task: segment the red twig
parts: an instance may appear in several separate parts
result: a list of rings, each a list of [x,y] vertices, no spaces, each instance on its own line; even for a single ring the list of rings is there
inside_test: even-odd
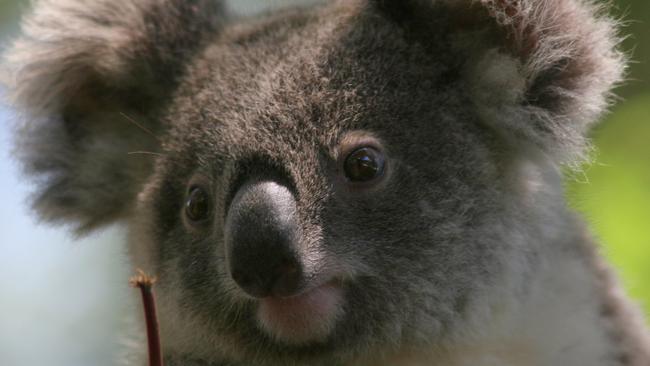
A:
[[[139,288],[142,296],[147,333],[149,358],[149,366],[163,366],[162,353],[159,330],[159,325],[157,317],[155,299],[153,291],[153,286],[157,278],[146,275],[142,270],[137,270],[137,275],[133,276],[129,282],[132,287]]]

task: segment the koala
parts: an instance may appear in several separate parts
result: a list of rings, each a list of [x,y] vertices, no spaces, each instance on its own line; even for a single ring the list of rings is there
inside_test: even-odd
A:
[[[576,166],[590,155],[587,132],[609,105],[612,87],[622,80],[625,62],[616,25],[600,4],[590,0],[344,0],[276,11],[247,19],[233,15],[222,2],[211,0],[39,0],[23,23],[23,32],[5,54],[4,79],[10,101],[20,112],[16,155],[37,185],[32,205],[45,221],[70,225],[80,236],[117,221],[126,224],[133,267],[155,274],[164,357],[168,366],[248,365],[650,366],[650,339],[640,311],[626,297],[581,219],[564,202],[561,169]]]

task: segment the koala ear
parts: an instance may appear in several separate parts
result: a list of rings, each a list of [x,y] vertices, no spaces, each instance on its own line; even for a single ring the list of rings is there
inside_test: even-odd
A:
[[[24,120],[18,131],[16,151],[28,174],[34,175],[38,184],[34,205],[42,218],[48,221],[72,223],[79,234],[120,218],[128,211],[143,181],[152,170],[152,156],[129,154],[138,151],[156,152],[159,147],[158,135],[165,129],[158,116],[183,73],[184,65],[220,27],[225,14],[218,0],[42,0],[36,3],[32,13],[23,22],[23,35],[16,40],[5,56],[3,81],[11,104],[17,108]]]
[[[393,7],[393,13],[410,14],[434,14],[445,19],[445,32],[449,35],[450,45],[462,60],[463,80],[484,121],[517,145],[527,147],[534,146],[562,163],[576,163],[580,161],[587,147],[586,134],[589,128],[608,107],[613,86],[621,80],[625,67],[625,57],[618,49],[619,41],[615,21],[608,17],[605,9],[591,0],[411,0],[403,3],[409,3],[410,11],[395,10],[396,5],[386,0],[376,0],[385,7]]]

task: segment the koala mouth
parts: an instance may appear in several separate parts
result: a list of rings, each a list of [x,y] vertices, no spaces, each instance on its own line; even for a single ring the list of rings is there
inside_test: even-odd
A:
[[[267,297],[259,299],[257,314],[258,323],[263,330],[278,341],[286,344],[297,345],[325,340],[333,330],[337,321],[343,315],[343,290],[339,281],[331,281],[291,297]]]

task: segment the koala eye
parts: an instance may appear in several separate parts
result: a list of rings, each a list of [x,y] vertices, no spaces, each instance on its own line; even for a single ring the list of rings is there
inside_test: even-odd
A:
[[[198,186],[193,186],[190,190],[185,203],[185,213],[188,219],[195,222],[201,221],[205,219],[209,216],[211,210],[210,199],[208,193],[202,187]]]
[[[371,147],[361,147],[351,152],[346,158],[344,162],[344,172],[347,179],[352,182],[365,183],[381,177],[384,171],[385,159],[382,153],[376,149]]]

